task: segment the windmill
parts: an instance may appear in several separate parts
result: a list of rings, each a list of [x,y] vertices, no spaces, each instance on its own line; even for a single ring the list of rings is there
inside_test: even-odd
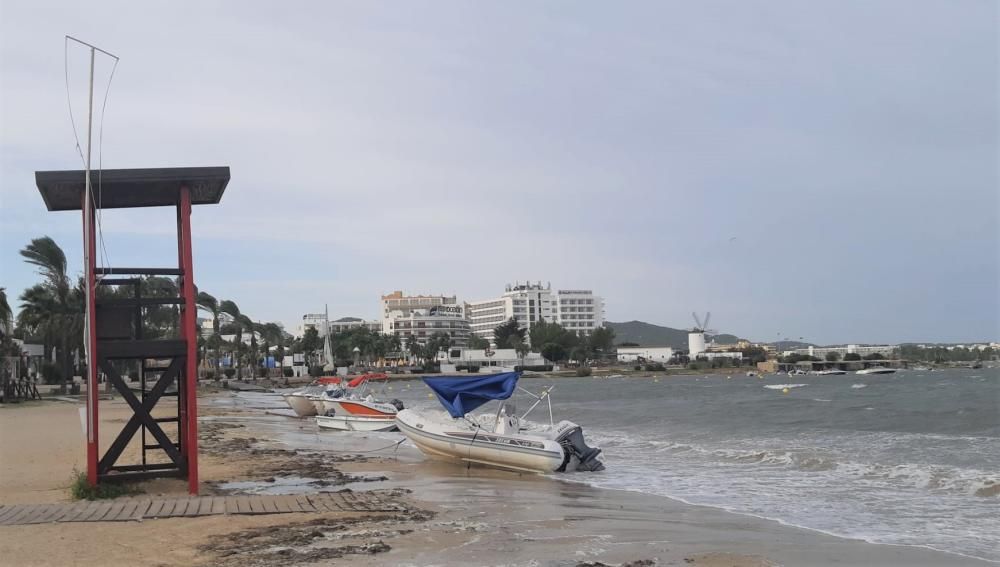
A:
[[[689,352],[689,356],[693,358],[706,351],[705,335],[707,331],[714,334],[716,331],[707,329],[711,313],[707,311],[703,320],[694,311],[692,313],[696,326],[691,329],[688,336]]]

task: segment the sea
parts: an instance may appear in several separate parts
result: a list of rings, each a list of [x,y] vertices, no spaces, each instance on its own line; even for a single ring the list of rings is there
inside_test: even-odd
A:
[[[555,422],[565,418],[582,425],[589,445],[602,447],[606,471],[561,476],[568,481],[662,496],[873,543],[920,546],[1000,563],[1000,369],[954,369],[935,371],[903,370],[891,375],[787,376],[748,377],[744,374],[654,377],[522,378],[521,387],[537,392],[551,385]],[[408,407],[440,408],[418,381],[385,393],[403,400]],[[529,426],[548,425],[548,406],[543,402],[528,415]],[[514,399],[520,415],[535,400],[519,392]]]

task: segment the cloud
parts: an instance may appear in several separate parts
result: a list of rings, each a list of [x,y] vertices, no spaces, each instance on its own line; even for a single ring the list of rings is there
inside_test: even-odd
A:
[[[457,294],[463,299],[489,298],[514,279],[550,280],[557,287],[591,287],[606,297],[608,318],[686,325],[691,309],[712,310],[720,329],[766,338],[780,331],[824,341],[984,339],[998,334],[997,27],[990,4],[809,4],[776,2],[606,5],[550,2],[528,6],[416,3],[399,6],[325,5],[292,10],[269,4],[6,3],[0,21],[0,200],[0,258],[6,286],[26,287],[34,278],[15,251],[41,232],[58,236],[70,255],[78,254],[78,216],[45,213],[33,184],[33,170],[80,167],[66,110],[62,34],[70,31],[123,57],[109,99],[102,150],[105,167],[231,165],[234,178],[220,206],[195,209],[199,284],[259,317],[292,323],[327,302],[333,313],[374,317],[379,294],[396,289]],[[170,263],[172,226],[168,210],[105,216],[110,258]],[[85,108],[86,52],[70,51],[70,86],[78,128]],[[109,67],[100,66],[95,81],[103,89]]]

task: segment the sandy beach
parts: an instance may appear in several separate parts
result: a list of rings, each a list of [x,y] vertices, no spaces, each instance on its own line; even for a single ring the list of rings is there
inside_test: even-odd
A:
[[[386,449],[381,438],[317,432],[313,421],[278,416],[232,402],[237,394],[225,391],[202,393],[200,470],[203,494],[297,491],[375,490],[406,507],[399,513],[324,513],[158,519],[139,522],[67,523],[0,527],[0,563],[15,565],[277,565],[322,564],[383,565],[695,565],[720,566],[801,565],[981,565],[987,563],[922,548],[871,544],[639,493],[595,488],[576,482],[427,461],[412,448]],[[0,406],[0,504],[67,502],[71,473],[85,466],[78,404],[53,401]],[[129,413],[123,401],[102,401],[102,443],[106,446]],[[184,495],[184,481],[158,480],[140,485],[150,495]]]

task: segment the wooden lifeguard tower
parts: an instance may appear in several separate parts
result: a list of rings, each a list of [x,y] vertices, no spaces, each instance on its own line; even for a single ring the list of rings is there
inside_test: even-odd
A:
[[[87,439],[87,480],[92,485],[106,481],[172,476],[187,478],[190,494],[198,493],[197,362],[196,292],[192,259],[191,215],[192,205],[218,204],[230,179],[229,167],[93,170],[88,184],[85,171],[36,171],[36,184],[49,211],[83,211],[86,300],[85,346],[87,363],[86,429]],[[95,261],[97,241],[94,226],[96,210],[167,206],[176,208],[177,267],[97,267]],[[102,456],[98,432],[99,417],[98,376],[100,370],[132,409],[132,415]],[[144,308],[167,305],[179,306],[178,336],[152,339],[143,336]],[[176,277],[178,294],[173,297],[142,297],[142,278],[150,276]],[[164,396],[177,396],[176,416],[153,418],[152,410]],[[141,462],[120,464],[118,459],[141,431]],[[119,372],[124,363],[137,366],[139,377],[138,397]],[[98,286],[118,286],[118,294],[98,294]],[[171,438],[160,424],[176,423],[176,438]]]

